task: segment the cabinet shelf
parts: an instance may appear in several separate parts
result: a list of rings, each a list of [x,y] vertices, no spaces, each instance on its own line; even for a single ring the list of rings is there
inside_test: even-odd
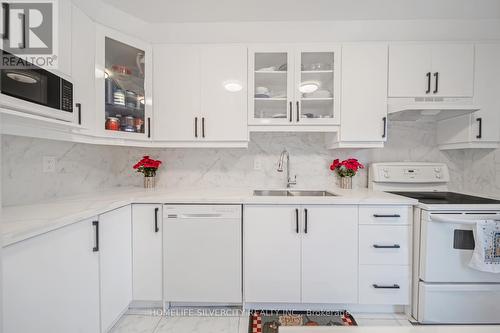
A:
[[[333,73],[333,70],[302,70],[301,73],[304,74],[314,74],[319,73],[317,74],[324,73]]]
[[[286,71],[262,71],[256,70],[255,73],[258,74],[285,74],[288,72]]]
[[[303,98],[305,97],[301,98],[301,101],[332,101],[333,99],[333,97],[323,98]]]
[[[131,108],[126,106],[120,105],[110,104],[106,104],[106,111],[115,114],[113,115],[120,114],[123,116],[142,116],[141,118],[145,117],[144,116],[144,109]]]
[[[256,98],[258,97],[254,98],[254,100],[259,101],[285,101],[288,99],[286,98],[275,98],[271,97],[267,98]]]

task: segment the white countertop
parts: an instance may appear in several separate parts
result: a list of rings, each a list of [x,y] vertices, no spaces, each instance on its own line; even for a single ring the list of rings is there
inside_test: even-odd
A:
[[[431,326],[413,326],[381,327],[369,326],[365,327],[361,326],[353,327],[348,326],[322,327],[280,327],[279,333],[498,333],[500,330],[500,326],[449,326],[433,325]]]
[[[91,218],[108,211],[133,203],[159,203],[173,204],[177,203],[202,204],[210,203],[219,204],[319,204],[404,205],[414,205],[418,201],[411,199],[382,192],[372,191],[367,189],[351,190],[329,190],[337,195],[333,197],[259,197],[253,196],[253,190],[247,189],[194,189],[160,190],[147,190],[140,188],[120,188],[115,190],[75,196],[53,201],[49,201],[31,205],[9,206],[2,208],[2,233],[4,246],[53,230],[72,223]]]

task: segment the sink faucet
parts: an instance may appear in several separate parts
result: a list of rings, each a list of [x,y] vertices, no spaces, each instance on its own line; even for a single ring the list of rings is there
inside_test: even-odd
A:
[[[296,176],[295,174],[293,181],[290,175],[290,157],[288,151],[284,149],[281,154],[278,163],[278,167],[277,171],[279,172],[283,172],[284,166],[284,160],[286,156],[287,182],[287,188],[289,188],[293,185],[297,185]]]

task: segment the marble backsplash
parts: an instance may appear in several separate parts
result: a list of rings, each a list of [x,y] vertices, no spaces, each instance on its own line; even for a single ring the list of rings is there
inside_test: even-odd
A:
[[[393,122],[389,129],[389,139],[384,149],[344,149],[330,150],[326,149],[324,133],[253,133],[248,149],[153,149],[91,145],[9,136],[2,136],[2,197],[4,206],[31,203],[121,186],[142,186],[142,178],[132,170],[132,165],[144,155],[150,155],[165,162],[158,174],[158,186],[164,188],[252,187],[257,188],[284,187],[286,174],[276,172],[276,166],[280,153],[285,147],[291,154],[291,175],[297,174],[298,187],[315,187],[320,188],[336,183],[336,178],[328,168],[333,158],[355,157],[365,164],[382,161],[439,161],[449,164],[452,178],[450,189],[500,196],[500,150],[465,150],[442,152],[437,149],[435,143],[435,129],[433,124],[413,122]],[[56,169],[55,173],[43,173],[42,162],[44,156],[56,157]],[[367,187],[367,170],[362,170],[355,178],[355,187]],[[256,158],[261,166],[260,170],[253,169]]]

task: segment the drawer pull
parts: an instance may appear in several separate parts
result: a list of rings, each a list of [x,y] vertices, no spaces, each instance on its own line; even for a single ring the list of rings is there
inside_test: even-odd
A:
[[[399,244],[389,245],[380,245],[374,244],[373,247],[377,249],[399,249],[401,246]]]
[[[379,214],[373,214],[373,217],[376,218],[399,218],[402,216],[398,214],[391,214],[387,215]]]
[[[400,286],[398,284],[390,285],[383,285],[373,284],[372,286],[376,289],[400,289]]]

